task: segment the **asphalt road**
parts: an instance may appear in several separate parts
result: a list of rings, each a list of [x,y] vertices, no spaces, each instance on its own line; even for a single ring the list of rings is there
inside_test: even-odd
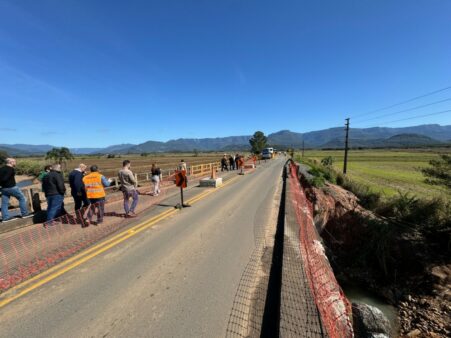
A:
[[[0,309],[0,337],[224,337],[233,302],[241,276],[255,245],[255,227],[275,226],[269,220],[274,207],[274,195],[281,178],[284,159],[278,159],[269,162],[251,174],[243,176],[194,205],[140,233]]]

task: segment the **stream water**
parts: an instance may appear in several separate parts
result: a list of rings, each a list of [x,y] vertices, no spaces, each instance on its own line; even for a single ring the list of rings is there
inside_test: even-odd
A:
[[[29,180],[24,180],[20,182],[17,183],[17,186],[20,188],[25,188],[29,186],[33,185],[33,181],[35,180],[32,179],[27,179]]]
[[[399,325],[397,317],[397,309],[393,306],[387,303],[385,300],[371,292],[355,285],[341,285],[344,292],[348,299],[352,302],[360,303],[364,303],[376,307],[383,312],[390,322],[391,324],[393,337],[397,337],[399,330]]]

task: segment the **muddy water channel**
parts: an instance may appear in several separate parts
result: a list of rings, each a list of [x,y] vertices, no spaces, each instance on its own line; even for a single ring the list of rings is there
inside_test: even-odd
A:
[[[17,186],[20,188],[25,188],[33,185],[34,183],[34,179],[26,179],[28,180],[24,180],[17,183]]]
[[[387,303],[384,299],[365,289],[361,287],[355,285],[347,284],[341,285],[341,286],[346,296],[350,302],[359,303],[364,303],[376,307],[381,310],[391,323],[392,331],[392,337],[399,337],[399,324],[398,320],[397,309],[393,306]]]

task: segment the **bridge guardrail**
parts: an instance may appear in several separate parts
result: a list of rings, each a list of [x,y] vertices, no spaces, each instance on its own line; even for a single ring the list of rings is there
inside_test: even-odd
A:
[[[46,204],[44,194],[39,186],[39,188],[22,188],[21,190],[26,198],[27,206],[30,211],[39,212],[42,210],[42,206]],[[212,162],[209,163],[188,166],[188,175],[194,178],[203,175],[210,174],[212,169],[218,170],[220,167],[220,162]],[[175,169],[162,169],[162,173],[163,179],[161,183],[162,187],[173,184]],[[135,173],[135,175],[138,185],[151,182],[151,177],[150,172],[142,172],[140,173]],[[109,177],[113,179],[113,184],[109,187],[105,188],[107,195],[119,189],[119,183],[116,175],[115,177]],[[67,191],[66,197],[70,196]],[[10,198],[10,206],[12,200]],[[18,204],[14,207],[18,207]]]

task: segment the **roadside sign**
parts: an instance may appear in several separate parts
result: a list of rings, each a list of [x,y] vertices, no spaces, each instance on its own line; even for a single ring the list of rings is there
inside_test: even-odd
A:
[[[187,186],[187,179],[186,172],[185,170],[175,171],[175,182],[177,187],[186,188]]]
[[[178,209],[179,209],[187,207],[190,207],[190,205],[184,203],[183,189],[187,187],[188,179],[187,181],[186,170],[179,170],[175,171],[175,182],[177,187],[180,187],[181,201],[181,203],[179,203],[174,207]]]

